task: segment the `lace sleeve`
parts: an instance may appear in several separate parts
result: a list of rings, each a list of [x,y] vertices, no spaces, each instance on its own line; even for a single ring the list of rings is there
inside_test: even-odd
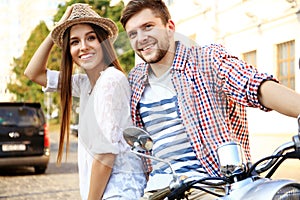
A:
[[[107,138],[105,141],[109,142],[114,149],[110,149],[112,153],[118,153],[124,151],[127,147],[123,138],[123,129],[133,124],[132,123],[130,113],[130,89],[129,84],[125,75],[115,69],[114,68],[114,73],[111,73],[103,78],[99,88],[97,89],[102,91],[97,93],[95,97],[95,111],[97,112],[96,119],[97,123],[100,128],[101,137]],[[100,148],[98,153],[103,153]]]

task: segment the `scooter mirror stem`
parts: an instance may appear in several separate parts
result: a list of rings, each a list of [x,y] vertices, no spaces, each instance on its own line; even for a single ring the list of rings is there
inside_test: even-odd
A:
[[[175,171],[172,167],[170,163],[170,162],[164,160],[150,155],[148,155],[144,153],[139,152],[134,150],[134,147],[131,151],[131,152],[136,154],[137,155],[147,158],[159,161],[159,162],[163,162],[167,164],[171,170],[173,175],[173,179],[174,183],[178,184],[176,183],[179,182],[179,178]]]
[[[300,138],[300,113],[297,118],[298,126],[298,135]]]
[[[297,118],[298,128],[298,134],[294,136],[293,137],[293,142],[295,143],[295,147],[297,151],[300,151],[300,113]]]

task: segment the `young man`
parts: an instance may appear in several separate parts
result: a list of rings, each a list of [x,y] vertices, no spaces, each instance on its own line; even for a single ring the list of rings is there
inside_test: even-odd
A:
[[[127,33],[132,47],[138,56],[142,58],[145,62],[137,65],[129,74],[129,81],[132,89],[131,112],[135,125],[145,128],[154,139],[153,154],[161,158],[170,160],[178,174],[187,176],[195,174],[206,176],[221,176],[220,172],[216,149],[225,142],[238,141],[244,150],[246,159],[250,162],[250,153],[249,146],[246,107],[255,107],[265,111],[275,110],[287,116],[296,117],[300,114],[300,95],[289,89],[279,84],[277,80],[271,75],[260,73],[253,67],[236,57],[229,54],[223,46],[214,44],[207,46],[186,46],[182,42],[174,40],[175,25],[164,2],[160,0],[131,0],[126,6],[122,13],[121,22]],[[166,165],[152,160],[153,171],[149,166],[150,175],[146,192],[157,188],[151,187],[168,178],[160,178],[171,172]]]

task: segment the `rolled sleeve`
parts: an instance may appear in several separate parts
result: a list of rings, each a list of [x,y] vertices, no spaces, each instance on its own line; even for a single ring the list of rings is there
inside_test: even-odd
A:
[[[46,87],[42,87],[42,91],[45,92],[54,92],[58,90],[58,86],[59,74],[61,72],[47,69],[47,83]]]
[[[222,45],[212,45],[210,51],[212,51],[211,56],[212,63],[215,67],[217,75],[214,77],[218,77],[216,81],[217,87],[224,92],[229,96],[236,102],[245,106],[250,107],[255,107],[265,111],[270,111],[270,109],[266,108],[259,102],[258,97],[259,89],[261,84],[265,81],[270,80],[277,82],[279,81],[271,75],[267,73],[260,73],[255,67],[244,61],[235,56],[231,55]]]
[[[264,73],[258,73],[253,76],[252,80],[248,81],[250,82],[249,87],[247,91],[249,100],[254,107],[257,107],[264,111],[270,111],[272,110],[264,106],[259,102],[258,96],[259,89],[261,85],[264,81],[272,81],[279,82],[276,78],[271,75]]]

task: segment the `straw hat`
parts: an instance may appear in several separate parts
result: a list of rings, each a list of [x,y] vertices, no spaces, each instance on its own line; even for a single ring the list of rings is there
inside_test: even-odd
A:
[[[108,37],[112,39],[113,43],[117,37],[118,33],[118,29],[115,23],[111,19],[102,17],[98,14],[86,4],[84,4],[78,3],[73,5],[73,8],[71,13],[68,19],[62,23],[56,26],[52,31],[51,35],[54,42],[60,47],[62,47],[63,41],[63,36],[67,28],[68,28],[76,24],[85,23],[91,23],[97,25],[107,31],[108,35]]]

